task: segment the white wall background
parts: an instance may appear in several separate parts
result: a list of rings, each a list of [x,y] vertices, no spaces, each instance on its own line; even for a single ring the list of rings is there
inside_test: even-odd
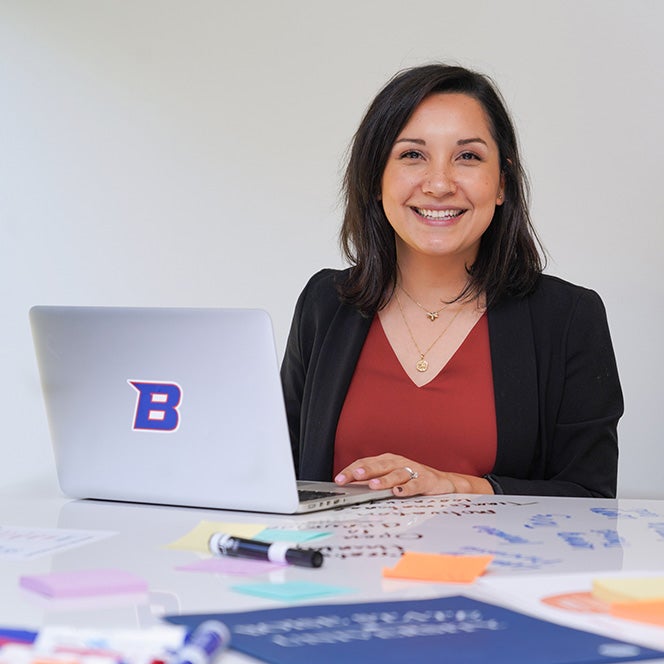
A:
[[[1,486],[55,487],[55,474],[26,313],[33,303],[265,307],[273,316],[279,350],[283,348],[295,299],[308,276],[322,266],[342,266],[336,238],[340,215],[338,191],[345,150],[370,98],[397,69],[434,60],[455,61],[494,76],[514,113],[533,186],[533,218],[552,259],[548,271],[599,290],[607,306],[626,399],[626,414],[621,423],[620,496],[664,498],[664,446],[661,432],[663,355],[661,344],[664,246],[664,3],[659,0],[463,0],[278,0],[0,0],[0,275],[2,322],[0,405],[3,413]]]

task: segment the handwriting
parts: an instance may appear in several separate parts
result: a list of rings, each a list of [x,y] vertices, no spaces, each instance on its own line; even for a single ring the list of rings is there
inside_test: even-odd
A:
[[[524,525],[524,527],[531,529],[543,527],[559,527],[558,519],[570,519],[571,515],[559,514],[534,514]]]
[[[513,535],[496,528],[488,526],[475,526],[473,527],[476,531],[495,536],[511,544],[531,544],[535,543],[517,535]]]
[[[538,556],[496,550],[473,546],[464,546],[459,549],[457,553],[472,555],[493,555],[494,557],[491,563],[491,568],[496,568],[500,567],[513,569],[528,570],[535,570],[562,563],[562,558],[553,559],[548,559]]]

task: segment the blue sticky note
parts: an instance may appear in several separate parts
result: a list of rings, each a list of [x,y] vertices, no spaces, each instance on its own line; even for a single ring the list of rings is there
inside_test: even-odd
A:
[[[232,590],[243,593],[270,599],[285,601],[292,601],[337,595],[353,592],[352,589],[302,581],[293,581],[282,583],[255,583],[232,586]]]
[[[270,528],[265,528],[253,538],[265,542],[290,542],[297,543],[309,541],[330,535],[331,533],[327,532],[323,532],[316,530],[285,530]]]

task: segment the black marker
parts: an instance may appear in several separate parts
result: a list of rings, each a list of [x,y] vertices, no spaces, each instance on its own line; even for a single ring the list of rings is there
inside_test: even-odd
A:
[[[293,548],[292,543],[278,542],[271,543],[235,537],[224,533],[215,533],[209,539],[209,549],[215,556],[229,556],[249,558],[316,568],[321,566],[323,562],[323,556],[320,551],[312,549]]]

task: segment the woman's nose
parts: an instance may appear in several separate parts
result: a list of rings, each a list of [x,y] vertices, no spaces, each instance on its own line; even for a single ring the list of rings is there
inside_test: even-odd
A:
[[[457,187],[453,177],[446,166],[440,166],[430,168],[427,172],[422,187],[424,193],[439,197],[455,192]]]

